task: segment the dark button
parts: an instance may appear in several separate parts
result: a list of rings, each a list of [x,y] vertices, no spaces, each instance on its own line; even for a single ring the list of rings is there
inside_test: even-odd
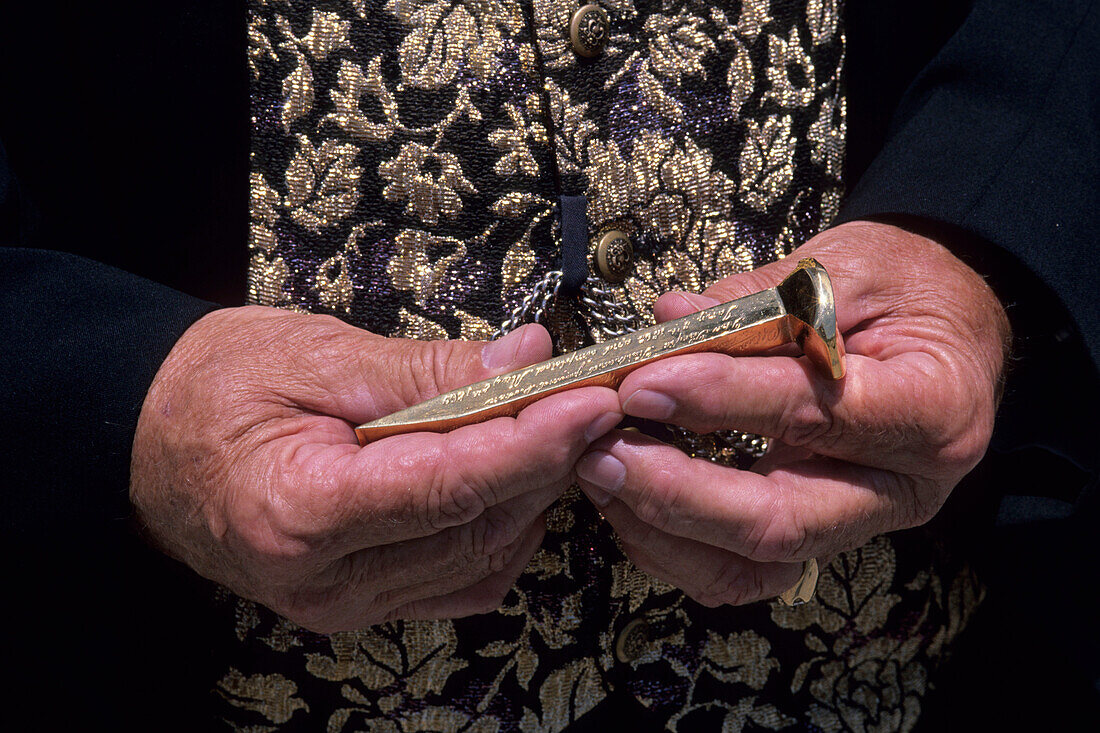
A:
[[[588,58],[596,57],[601,53],[608,39],[609,29],[609,17],[603,8],[595,4],[588,4],[581,7],[573,14],[570,25],[570,33],[573,49],[578,55]]]
[[[632,272],[634,260],[632,243],[628,235],[619,230],[611,230],[602,235],[596,247],[596,263],[601,276],[609,282],[617,283],[622,281]]]
[[[615,656],[621,663],[628,663],[638,658],[647,650],[650,639],[650,632],[648,623],[643,619],[638,618],[630,621],[618,634],[615,645]]]

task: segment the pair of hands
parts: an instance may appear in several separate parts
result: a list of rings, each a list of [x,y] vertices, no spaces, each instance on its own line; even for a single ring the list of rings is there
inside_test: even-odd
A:
[[[194,324],[171,351],[147,395],[134,440],[131,498],[153,542],[194,569],[308,628],[324,632],[361,627],[391,619],[456,617],[495,609],[541,542],[544,510],[576,479],[614,527],[633,562],[704,604],[745,603],[778,595],[797,581],[803,560],[849,550],[879,533],[923,523],[933,515],[957,481],[981,458],[990,436],[1008,329],[1002,308],[980,277],[935,243],[889,226],[858,222],[824,232],[797,252],[820,260],[832,275],[848,356],[846,380],[833,384],[816,375],[806,359],[783,355],[733,358],[713,353],[676,357],[638,369],[616,391],[591,387],[547,397],[512,418],[502,418],[445,433],[400,435],[359,448],[352,427],[454,388],[549,358],[550,338],[538,325],[525,327],[497,342],[421,342],[383,338],[328,318],[255,307],[215,311]],[[611,430],[625,413],[704,431],[736,428],[776,437],[772,450],[747,473],[695,459],[642,435]],[[666,293],[655,307],[663,321],[778,283],[792,266],[783,261],[721,282],[702,295]]]

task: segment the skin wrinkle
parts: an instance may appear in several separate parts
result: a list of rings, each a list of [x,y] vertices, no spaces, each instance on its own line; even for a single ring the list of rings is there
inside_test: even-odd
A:
[[[787,426],[777,437],[784,443],[798,447],[815,444],[830,437],[839,438],[840,434],[837,428],[838,422],[834,415],[833,406],[838,400],[837,392],[816,380],[810,380],[811,387],[815,400],[800,404],[787,400],[781,411],[780,424]]]
[[[451,461],[444,459],[438,463],[427,495],[423,515],[425,528],[436,532],[471,521],[481,515],[488,505],[487,500],[478,492],[477,488],[467,483]]]
[[[779,368],[765,381],[766,359],[750,357],[753,373],[737,359],[685,357],[677,376],[671,362],[641,368],[624,382],[620,395],[625,399],[641,388],[669,394],[677,404],[672,422],[695,429],[774,427],[761,433],[780,436],[779,448],[758,464],[768,483],[754,488],[757,503],[769,496],[772,506],[735,504],[725,510],[711,503],[730,493],[704,494],[690,514],[674,506],[660,507],[660,500],[675,502],[670,485],[730,485],[732,492],[748,488],[739,472],[685,459],[680,464],[655,445],[613,450],[627,465],[627,480],[619,496],[635,522],[653,521],[654,527],[681,535],[672,555],[690,554],[696,538],[716,537],[740,541],[743,552],[757,560],[833,554],[859,545],[881,532],[924,523],[940,508],[950,489],[980,458],[989,439],[1008,322],[985,283],[938,244],[882,224],[845,225],[817,237],[802,251],[819,257],[833,276],[840,326],[847,336],[849,373],[841,389],[834,392],[810,371],[805,382],[792,369]],[[726,300],[775,284],[790,266],[771,265],[713,286],[705,293]],[[659,320],[680,316],[709,303],[683,295],[667,294],[654,307]],[[703,593],[697,569],[664,570],[664,579],[690,591]],[[676,470],[679,476],[665,480],[646,476],[658,461],[662,471]],[[653,541],[649,535],[631,527],[629,536]],[[815,451],[799,459],[799,444]],[[608,511],[613,525],[620,513]],[[815,453],[835,456],[830,463]],[[769,381],[778,388],[758,388]]]
[[[619,530],[624,551],[640,570],[670,582],[682,574],[683,553],[667,551],[672,543],[683,542],[678,538],[661,532],[637,519],[622,502],[612,501],[607,508]],[[755,601],[774,596],[795,582],[801,569],[799,566],[771,567],[779,572],[760,573],[756,563],[717,547],[698,543],[691,543],[693,547],[699,548],[705,554],[705,561],[691,564],[693,568],[718,568],[730,564],[744,566],[761,584],[759,590],[744,593],[735,598],[717,599],[705,591],[705,585],[701,580],[691,579],[691,584],[684,588],[685,593],[700,603],[713,607],[726,603]],[[765,582],[772,582],[772,587],[765,586]],[[771,580],[765,581],[765,574]]]
[[[763,551],[773,527],[777,523],[790,524],[792,518],[781,516],[786,506],[781,500],[782,490],[756,491],[755,498],[746,513],[748,519],[746,528],[736,539],[736,549],[749,558],[759,560],[765,555],[772,555]]]
[[[762,579],[753,571],[752,567],[742,563],[727,562],[721,564],[714,578],[702,588],[701,595],[716,607],[725,603],[737,605],[764,597],[764,588]],[[709,605],[704,600],[704,605]]]
[[[460,439],[453,433],[447,433],[443,439],[446,458],[442,462],[444,472],[451,466],[455,467],[457,484],[469,488],[478,496],[485,506],[491,506],[499,503],[504,497],[497,496],[494,491],[495,487],[502,485],[502,476],[495,471],[492,475],[480,476],[483,471],[492,469],[495,465],[492,448],[479,443],[469,445],[469,440],[461,439],[466,443],[457,449],[456,444]],[[514,441],[522,429],[517,420],[510,418],[504,418],[497,426],[504,424],[508,426],[508,442]],[[526,489],[532,488],[529,475],[524,471],[517,476],[512,477],[511,483]],[[465,461],[456,460],[457,455],[467,455],[471,457],[471,462],[477,466],[477,471],[464,476],[468,465]],[[487,451],[490,455],[484,456]]]
[[[437,435],[402,436],[359,449],[347,418],[410,388],[436,393],[444,379],[461,385],[485,376],[480,343],[454,343],[442,348],[419,342],[381,339],[331,319],[256,307],[212,312],[195,323],[176,344],[152,385],[136,433],[132,464],[134,505],[153,542],[206,576],[315,630],[351,629],[394,612],[367,587],[377,554],[392,568],[394,585],[416,582],[420,596],[405,594],[400,602],[427,615],[465,615],[501,598],[536,549],[543,530],[541,513],[564,490],[573,462],[585,446],[580,436],[596,417],[615,410],[614,393],[605,389],[553,396],[512,421],[466,427],[446,440]],[[516,348],[521,358],[540,346],[541,328],[529,326]],[[444,470],[443,461],[469,464]],[[170,398],[173,410],[159,409]],[[498,506],[487,511],[485,497]],[[440,554],[444,563],[428,562]]]
[[[449,618],[488,612],[499,607],[530,556],[541,542],[544,532],[541,521],[531,528],[530,532],[519,539],[501,555],[507,562],[502,569],[481,579],[464,592],[466,599],[460,604],[455,603],[456,592],[411,601],[386,614],[382,620],[398,620],[412,618]]]
[[[750,542],[747,547],[746,555],[759,561],[784,562],[807,555],[806,548],[811,539],[808,527],[821,524],[808,519],[804,513],[814,504],[802,503],[800,512],[796,510],[798,503],[787,498],[794,488],[776,482],[771,476],[767,476],[771,489],[763,494],[769,497],[769,511],[765,514],[757,514],[749,523],[760,527],[759,536],[753,542],[748,534],[745,539]]]
[[[472,558],[489,556],[514,542],[521,534],[523,528],[517,518],[509,513],[503,505],[491,507],[480,517],[466,526],[464,536],[468,535],[469,539],[459,544],[464,547],[469,546],[464,554]]]
[[[680,509],[677,504],[676,497],[684,487],[677,472],[673,467],[661,462],[656,467],[650,466],[643,481],[643,497],[634,510],[643,521],[662,531],[666,531],[675,521],[674,513]]]
[[[355,510],[347,501],[340,501],[347,485],[341,480],[342,468],[353,455],[351,445],[331,463],[334,470],[329,470],[320,462],[334,453],[330,447],[310,443],[292,446],[290,457],[286,461],[293,483],[287,487],[284,479],[282,491],[272,487],[268,492],[271,517],[278,531],[290,539],[304,543],[316,554],[327,557],[339,552],[348,541],[346,528],[354,518]],[[310,453],[308,458],[301,458],[303,451]]]
[[[409,574],[402,564],[402,556],[411,549],[425,562],[432,567],[434,576],[441,577],[454,576],[458,571],[468,570],[473,564],[492,553],[478,552],[470,548],[474,545],[463,538],[472,532],[468,527],[460,526],[422,538],[352,553],[344,559],[356,568],[351,576],[360,587],[369,585],[374,593],[408,587]],[[465,552],[455,553],[446,552],[447,546],[464,546],[468,548]],[[499,552],[515,541],[515,536],[500,547],[493,547],[491,552]],[[351,583],[350,590],[354,591],[357,586]]]

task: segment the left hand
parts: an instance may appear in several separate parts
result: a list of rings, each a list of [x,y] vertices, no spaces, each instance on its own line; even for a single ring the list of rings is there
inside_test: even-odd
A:
[[[702,294],[668,293],[657,301],[654,314],[662,322],[778,284],[800,257],[815,256],[830,272],[847,353],[847,377],[833,383],[804,358],[784,353],[735,358],[714,352],[674,357],[642,367],[627,377],[618,391],[623,409],[629,415],[676,424],[700,433],[733,428],[772,437],[772,449],[748,472],[689,457],[677,449],[642,435],[616,431],[596,442],[576,466],[580,485],[615,528],[629,557],[643,570],[678,587],[703,605],[739,604],[777,596],[799,580],[803,560],[828,557],[859,546],[878,534],[923,524],[936,513],[956,483],[981,460],[991,436],[1000,380],[1011,332],[1003,308],[983,279],[936,242],[885,224],[854,222],[826,231],[809,241],[789,258],[721,281]]]

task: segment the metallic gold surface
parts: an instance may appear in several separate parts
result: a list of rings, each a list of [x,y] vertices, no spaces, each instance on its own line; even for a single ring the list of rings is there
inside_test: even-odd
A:
[[[526,406],[553,393],[585,386],[617,387],[626,375],[640,366],[673,355],[709,351],[738,355],[758,353],[793,341],[834,380],[844,377],[843,348],[836,324],[834,299],[827,271],[813,259],[805,259],[779,286],[563,355],[553,359],[454,390],[417,405],[355,428],[360,444],[399,434],[417,431],[444,431],[501,416],[514,415]]]
[[[610,24],[607,12],[597,4],[586,4],[580,8],[573,14],[570,24],[570,36],[573,49],[577,54],[586,58],[594,58],[599,56],[608,40]]]
[[[621,630],[616,638],[614,650],[616,658],[623,663],[630,663],[642,656],[645,652],[650,642],[650,632],[648,622],[642,618],[635,618],[628,622],[626,626]]]
[[[798,606],[809,602],[814,596],[820,573],[818,561],[814,558],[803,563],[803,572],[796,584],[786,591],[778,596],[778,601],[787,606]]]
[[[611,230],[602,235],[596,247],[596,262],[598,271],[603,279],[612,283],[622,282],[632,271],[634,262],[633,246],[628,235],[618,230]]]

